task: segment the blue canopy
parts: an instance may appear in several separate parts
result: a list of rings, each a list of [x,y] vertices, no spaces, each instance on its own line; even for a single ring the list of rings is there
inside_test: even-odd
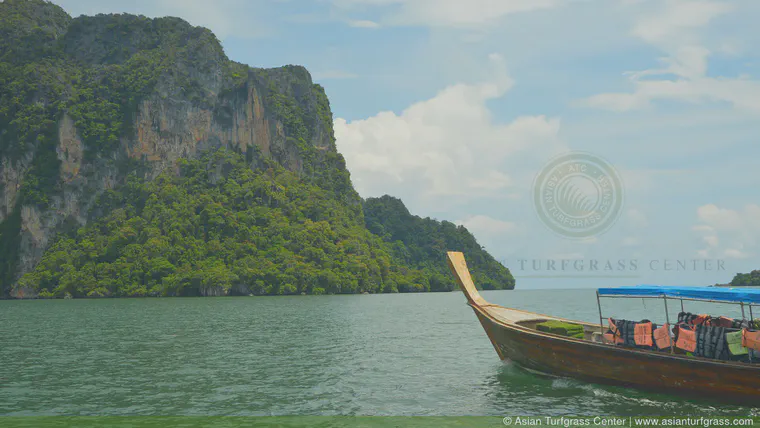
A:
[[[722,287],[698,287],[676,286],[639,285],[635,286],[608,288],[598,288],[599,296],[653,297],[661,297],[665,296],[670,297],[688,299],[698,299],[737,303],[743,303],[760,304],[760,289],[746,289]]]

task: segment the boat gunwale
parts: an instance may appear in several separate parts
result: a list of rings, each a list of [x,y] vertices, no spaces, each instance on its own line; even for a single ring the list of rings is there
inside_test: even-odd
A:
[[[505,328],[516,330],[520,332],[550,340],[560,341],[583,344],[589,346],[596,347],[622,353],[627,353],[659,359],[683,361],[686,362],[737,368],[753,371],[760,371],[760,365],[753,364],[735,361],[728,361],[716,360],[703,357],[695,356],[690,357],[685,355],[667,353],[641,349],[619,347],[615,345],[595,342],[584,339],[580,339],[564,336],[542,331],[519,325],[518,323],[499,320],[482,307],[478,305],[468,302],[468,304],[479,313],[493,322]],[[537,318],[544,318],[570,322],[579,324],[599,327],[597,324],[582,322],[515,309],[489,303],[484,307],[497,307],[505,310],[537,315]]]

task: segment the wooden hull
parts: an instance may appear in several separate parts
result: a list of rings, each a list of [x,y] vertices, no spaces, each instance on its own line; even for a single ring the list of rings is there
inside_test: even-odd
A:
[[[757,406],[760,401],[760,372],[757,367],[740,363],[728,363],[699,358],[623,348],[581,340],[557,337],[517,326],[506,325],[490,317],[478,308],[474,308],[478,318],[501,358],[510,360],[525,368],[544,373],[575,378],[581,380],[605,384],[625,386],[648,390],[715,399],[720,401]]]
[[[467,273],[462,272],[462,268],[467,269],[462,256],[461,262],[450,253],[450,263],[471,306],[501,359],[508,359],[527,369],[549,374],[574,378],[585,381],[705,398],[716,401],[757,406],[760,401],[760,364],[721,361],[662,352],[639,350],[541,332],[531,327],[537,321],[560,318],[507,308],[488,303],[479,295]],[[600,326],[577,321],[589,330],[600,331]]]

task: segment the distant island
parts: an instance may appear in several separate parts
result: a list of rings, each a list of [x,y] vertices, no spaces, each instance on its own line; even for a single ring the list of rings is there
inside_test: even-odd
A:
[[[514,289],[513,275],[482,248],[463,226],[411,215],[400,200],[387,196],[362,200],[354,189],[344,159],[335,146],[330,105],[322,87],[299,65],[263,70],[228,60],[215,34],[177,18],[150,18],[125,14],[71,17],[60,7],[42,0],[6,0],[0,3],[0,298],[274,295],[449,291],[457,288],[444,260],[446,250],[465,251],[477,284],[488,289]]]
[[[754,270],[749,273],[737,273],[729,284],[717,284],[714,286],[723,287],[760,287],[760,270]]]

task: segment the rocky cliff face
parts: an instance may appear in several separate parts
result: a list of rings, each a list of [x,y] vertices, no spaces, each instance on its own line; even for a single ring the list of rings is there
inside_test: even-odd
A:
[[[0,63],[0,130],[0,248],[6,256],[0,265],[2,289],[7,294],[20,276],[34,268],[58,231],[84,226],[93,215],[93,203],[100,194],[121,184],[130,173],[149,179],[176,167],[179,158],[193,158],[210,149],[227,148],[244,154],[253,167],[260,166],[263,159],[272,159],[306,179],[330,188],[336,196],[359,207],[359,198],[353,190],[342,158],[335,149],[329,104],[322,88],[314,84],[304,67],[290,66],[274,69],[254,69],[228,60],[214,34],[175,18],[150,19],[128,15],[103,15],[72,19],[58,7],[43,1],[5,0],[0,8]],[[31,290],[13,289],[12,296],[25,297]]]

